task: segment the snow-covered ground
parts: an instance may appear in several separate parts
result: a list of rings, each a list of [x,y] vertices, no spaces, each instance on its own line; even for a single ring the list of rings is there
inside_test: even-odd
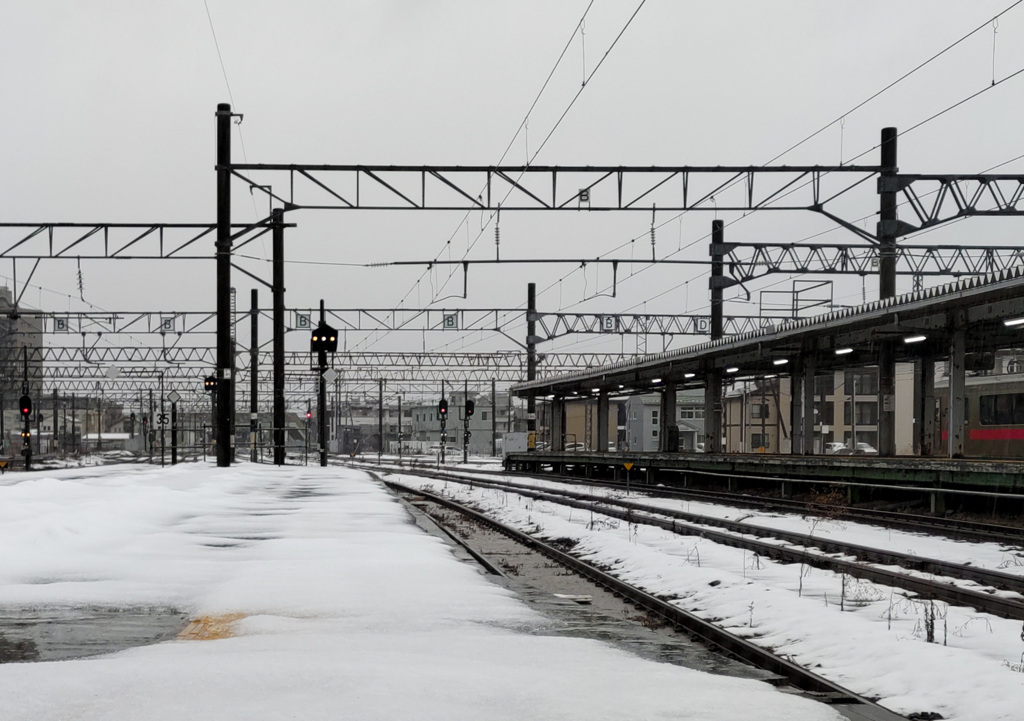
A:
[[[876,698],[899,713],[937,712],[947,719],[987,721],[1024,719],[1024,632],[1019,623],[936,602],[933,643],[926,642],[928,604],[907,598],[904,592],[794,564],[781,564],[695,536],[678,536],[653,526],[637,525],[497,490],[399,475],[407,485],[432,488],[479,507],[500,520],[544,537],[576,540],[575,553],[615,572],[622,578],[653,593],[675,596],[682,607],[706,618],[722,619],[719,624],[802,664],[863,695]],[[821,535],[840,535],[866,545],[876,544],[921,555],[990,567],[1017,567],[1021,551],[992,544],[973,544],[864,526],[844,521],[824,521],[784,515],[752,515],[749,510],[715,508],[711,505],[661,500],[660,505],[736,518],[743,517],[754,523]],[[545,481],[533,481],[531,485],[552,485]]]
[[[173,607],[197,617],[237,616],[231,637],[218,640],[178,640],[75,661],[0,664],[0,719],[169,719],[439,719],[786,719],[837,719],[826,706],[781,694],[760,682],[714,676],[640,658],[596,641],[545,634],[548,622],[470,565],[458,561],[444,542],[419,530],[399,501],[363,473],[339,468],[242,466],[226,469],[185,463],[176,467],[111,466],[3,476],[0,486],[0,609],[56,606]]]

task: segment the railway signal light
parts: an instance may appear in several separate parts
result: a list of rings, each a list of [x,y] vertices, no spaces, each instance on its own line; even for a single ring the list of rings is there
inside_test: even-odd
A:
[[[465,405],[465,413],[467,418],[473,416],[475,408],[475,403],[472,399],[467,399]]]
[[[20,399],[19,404],[20,412],[23,418],[27,419],[30,417],[32,410],[32,401],[29,395],[23,395]]]
[[[311,337],[310,352],[319,352],[321,351],[333,353],[337,352],[338,338],[337,330],[322,322],[312,332]]]
[[[204,379],[204,386],[205,390],[210,391],[215,391],[218,386],[218,381],[216,377],[212,375],[208,376]]]
[[[448,400],[441,398],[438,404],[438,413],[439,417],[443,419],[447,417],[448,405]]]

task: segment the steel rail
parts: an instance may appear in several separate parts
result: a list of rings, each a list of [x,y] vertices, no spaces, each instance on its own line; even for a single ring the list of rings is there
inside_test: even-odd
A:
[[[1010,619],[1024,620],[1024,601],[960,587],[950,583],[917,577],[860,562],[810,553],[804,548],[793,548],[751,538],[757,530],[786,542],[794,542],[804,546],[822,547],[827,544],[833,553],[845,553],[856,556],[857,551],[880,558],[889,557],[888,563],[899,563],[896,559],[901,558],[911,568],[916,561],[922,563],[917,570],[922,570],[932,564],[931,568],[942,568],[960,578],[972,581],[985,576],[985,570],[892,552],[830,541],[816,537],[745,526],[731,533],[713,530],[707,527],[712,519],[666,509],[655,509],[656,516],[638,510],[633,504],[619,503],[603,498],[596,500],[586,494],[568,494],[531,488],[507,482],[461,477],[456,474],[433,471],[405,471],[416,474],[507,490],[532,498],[595,512],[629,522],[651,525],[676,533],[699,536],[723,545],[748,550],[770,559],[791,563],[799,563],[898,588],[918,594],[923,598],[974,608],[979,611]],[[1019,592],[1022,581],[1007,574],[997,574],[1001,584]],[[698,517],[702,526],[679,517]],[[990,581],[995,578],[994,572],[988,572]]]
[[[704,641],[757,667],[781,676],[794,686],[821,701],[834,704],[847,704],[870,707],[880,719],[901,719],[904,718],[829,680],[731,633],[663,599],[635,587],[583,560],[452,500],[424,490],[413,488],[392,480],[384,480],[385,485],[396,491],[419,495],[447,508],[457,511],[545,555],[598,585],[628,600]]]
[[[841,505],[834,505],[771,497],[671,486],[652,486],[635,482],[630,488],[649,494],[707,500],[713,502],[725,502],[754,508],[796,511],[818,515],[831,511],[841,512],[846,519],[872,522],[896,528],[931,533],[939,532],[951,538],[961,540],[1024,544],[1024,527],[1012,527],[989,523]],[[570,475],[555,476],[551,474],[503,471],[502,475],[623,489],[627,485],[621,482]],[[802,483],[821,486],[841,486],[843,481],[769,478],[772,480],[795,480]],[[737,474],[716,474],[704,471],[681,470],[672,472],[691,474],[721,475],[750,480],[754,477]],[[461,474],[495,474],[500,472],[472,469],[458,469]],[[1007,500],[1020,500],[1020,496],[1001,494]],[[918,489],[924,492],[932,492],[936,489],[928,488]]]
[[[978,567],[840,541],[818,536],[793,532],[679,510],[659,508],[621,499],[605,498],[601,502],[641,512],[666,515],[688,523],[719,527],[734,533],[748,534],[761,538],[775,538],[797,546],[816,547],[827,553],[839,553],[855,557],[860,561],[898,566],[910,570],[968,580],[984,585],[1024,595],[1024,576],[1016,575]],[[566,490],[548,489],[508,484],[508,486],[530,491],[537,490],[583,501],[594,499],[591,495]],[[482,485],[488,482],[477,480]]]

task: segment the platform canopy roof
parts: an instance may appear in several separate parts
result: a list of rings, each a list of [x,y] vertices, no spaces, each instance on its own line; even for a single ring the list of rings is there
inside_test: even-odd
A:
[[[818,372],[875,365],[881,344],[892,343],[898,363],[925,358],[943,360],[949,357],[954,332],[964,331],[967,369],[982,370],[992,365],[995,350],[1024,347],[1024,267],[985,277],[961,280],[957,282],[804,319],[784,322],[773,328],[737,335],[625,362],[515,384],[511,391],[519,396],[590,396],[602,393],[621,395],[654,391],[672,382],[678,387],[703,386],[707,373],[718,370],[727,378],[753,378],[801,372],[810,358],[814,359]]]

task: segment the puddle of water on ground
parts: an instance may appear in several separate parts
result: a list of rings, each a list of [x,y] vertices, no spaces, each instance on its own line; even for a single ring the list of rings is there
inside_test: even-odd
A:
[[[109,653],[129,648],[151,644],[175,638],[188,622],[187,615],[169,608],[44,607],[42,608],[0,609],[0,663],[66,660]]]

